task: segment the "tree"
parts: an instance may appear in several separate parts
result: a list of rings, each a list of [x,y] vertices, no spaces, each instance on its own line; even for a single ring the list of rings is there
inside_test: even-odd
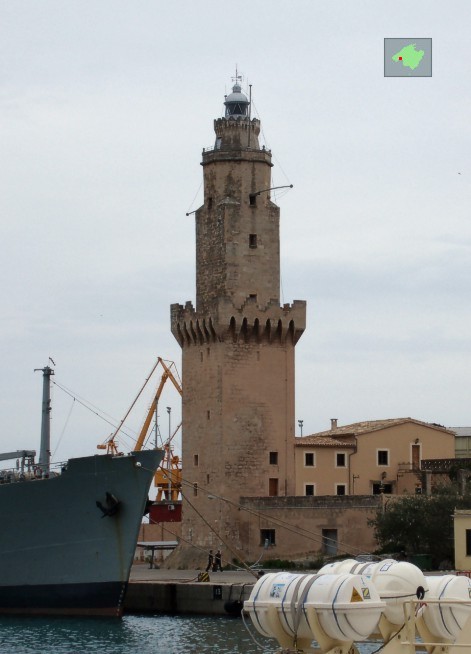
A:
[[[433,496],[409,495],[390,499],[377,513],[375,518],[368,522],[375,528],[375,537],[380,547],[383,552],[400,552],[405,551],[408,555],[417,554],[429,554],[432,558],[432,563],[436,568],[444,560],[454,561],[453,515],[455,508],[471,508],[471,496],[460,496],[455,486],[447,486],[440,489]]]

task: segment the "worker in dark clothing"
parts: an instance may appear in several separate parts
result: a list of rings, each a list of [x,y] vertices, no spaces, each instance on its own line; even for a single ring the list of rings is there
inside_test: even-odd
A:
[[[214,558],[213,572],[214,571],[222,571],[222,555],[220,549],[218,549]]]
[[[207,567],[206,568],[206,572],[207,572],[213,569],[214,558],[212,550],[209,550],[208,561]]]

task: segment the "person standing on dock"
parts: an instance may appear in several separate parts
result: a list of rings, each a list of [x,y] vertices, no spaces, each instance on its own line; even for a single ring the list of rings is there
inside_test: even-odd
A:
[[[206,572],[207,572],[213,569],[214,556],[213,555],[213,550],[209,550],[208,561],[207,567],[206,568]]]
[[[214,571],[222,571],[222,555],[220,549],[218,549],[214,558],[213,572]]]

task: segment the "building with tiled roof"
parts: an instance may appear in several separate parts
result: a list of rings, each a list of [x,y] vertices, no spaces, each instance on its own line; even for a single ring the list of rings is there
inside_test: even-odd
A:
[[[455,432],[455,447],[456,457],[461,458],[471,458],[471,427],[450,427],[450,431],[451,430]]]
[[[296,495],[363,495],[384,493],[399,494],[406,492],[423,492],[429,478],[421,469],[421,460],[454,458],[455,454],[455,435],[453,431],[435,423],[428,423],[408,417],[400,418],[366,421],[345,425],[338,425],[336,419],[332,419],[330,429],[300,438],[295,439],[296,481]]]

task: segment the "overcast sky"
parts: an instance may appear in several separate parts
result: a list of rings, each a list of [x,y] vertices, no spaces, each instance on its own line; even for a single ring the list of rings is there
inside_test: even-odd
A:
[[[307,300],[307,329],[296,349],[296,419],[304,420],[304,435],[328,428],[331,416],[343,423],[406,416],[455,427],[470,425],[471,230],[470,225],[471,175],[471,53],[469,1],[391,0],[242,0],[229,4],[214,0],[164,2],[159,0],[4,0],[0,1],[1,110],[1,239],[0,243],[1,309],[0,451],[39,446],[42,376],[32,371],[55,359],[56,381],[117,419],[123,416],[158,355],[180,365],[181,351],[169,331],[169,304],[195,298],[194,218],[184,214],[202,204],[201,149],[214,144],[213,119],[220,116],[236,65],[253,88],[254,110],[262,122],[263,138],[274,154],[273,184],[294,183],[293,190],[275,199],[281,208],[282,301]],[[112,428],[55,387],[52,449],[56,459],[91,453]],[[383,39],[387,37],[433,38],[433,78],[383,78]],[[172,430],[180,415],[179,395],[167,388],[161,403],[162,433],[168,433],[167,405],[172,407]],[[138,430],[143,419],[148,396],[129,425]]]

